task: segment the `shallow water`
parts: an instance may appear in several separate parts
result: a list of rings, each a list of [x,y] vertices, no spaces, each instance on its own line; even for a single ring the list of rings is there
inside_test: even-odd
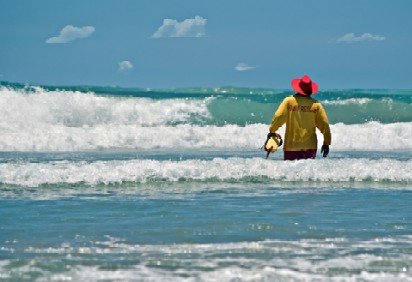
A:
[[[49,192],[38,191],[51,188],[33,188],[19,196],[7,197],[1,200],[2,214],[0,239],[2,246],[0,253],[2,258],[1,271],[3,278],[14,279],[65,280],[133,279],[152,280],[175,279],[224,281],[236,278],[243,280],[286,280],[348,278],[385,281],[410,277],[412,264],[411,232],[412,226],[411,190],[389,185],[379,188],[351,188],[350,184],[333,187],[312,187],[290,188],[267,184],[262,185],[252,184],[201,185],[193,189],[164,183],[164,187],[140,185],[127,187],[126,191],[119,191],[124,187],[59,187]],[[57,195],[61,188],[64,195]]]
[[[244,89],[223,97],[210,90],[179,93],[171,91],[166,94],[134,91],[128,98],[112,95],[75,92],[71,89],[62,90],[26,89],[9,87],[0,90],[0,107],[2,111],[0,151],[0,280],[13,281],[299,281],[412,281],[412,109],[409,93],[381,90],[376,93],[357,91],[320,93],[329,114],[337,107],[344,111],[355,111],[352,122],[332,124],[333,143],[329,158],[289,162],[282,161],[282,152],[275,152],[267,161],[260,148],[268,127],[251,115],[238,114],[235,121],[225,120],[217,105],[234,98],[243,112],[257,112],[262,108],[276,106],[283,92],[263,93],[248,97]],[[395,119],[386,115],[380,120],[373,108],[388,105],[388,98],[407,108]],[[369,117],[364,123],[358,120],[364,104],[369,105],[362,114]],[[227,141],[240,136],[234,145]]]

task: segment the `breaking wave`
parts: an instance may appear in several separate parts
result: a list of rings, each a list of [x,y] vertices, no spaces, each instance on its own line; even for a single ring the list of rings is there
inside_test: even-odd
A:
[[[0,151],[71,151],[121,149],[134,149],[138,150],[155,149],[222,149],[226,150],[237,149],[255,150],[261,146],[267,132],[268,124],[274,105],[246,99],[210,97],[200,99],[184,98],[155,99],[151,98],[103,96],[75,91],[57,90],[47,90],[37,87],[29,90],[1,87],[0,92],[0,110],[2,114],[0,121]],[[387,123],[376,121],[353,124],[337,123],[332,125],[333,141],[333,150],[412,150],[412,118],[407,118],[408,122]],[[360,106],[377,101],[370,98],[351,98],[345,100],[325,101],[326,106],[334,103],[338,108],[352,103]],[[383,103],[394,103],[394,101],[387,101]],[[255,122],[264,119],[264,123]]]
[[[33,125],[31,129],[27,128],[14,131],[2,128],[3,133],[0,142],[0,150],[5,151],[75,151],[121,149],[132,149],[137,150],[158,149],[162,150],[179,149],[254,150],[258,149],[262,146],[268,130],[268,126],[264,124],[253,124],[242,127],[237,125],[215,126],[201,126],[186,124],[171,126],[143,127],[135,125],[123,125],[105,124],[92,127],[69,127],[60,125],[38,126]],[[404,123],[383,124],[376,122],[370,122],[365,124],[347,125],[339,123],[331,126],[333,137],[332,150],[358,150],[377,151],[412,150],[412,122]],[[318,145],[322,145],[322,135],[318,134]],[[284,129],[280,129],[279,133],[284,134]]]
[[[77,183],[85,183],[89,185],[108,184],[162,182],[200,181],[239,182],[303,181],[322,182],[379,182],[412,183],[412,160],[404,161],[389,159],[372,160],[368,159],[320,159],[316,161],[310,160],[291,162],[278,161],[259,158],[216,158],[209,160],[200,160],[196,159],[179,161],[139,160],[118,161],[76,162],[25,163],[6,163],[0,164],[0,183],[7,184],[29,186],[33,187],[46,184]],[[336,170],[337,166],[342,169]]]

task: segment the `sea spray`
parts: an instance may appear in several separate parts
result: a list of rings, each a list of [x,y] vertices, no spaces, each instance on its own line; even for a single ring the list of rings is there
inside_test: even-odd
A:
[[[266,94],[271,96],[253,94],[249,97],[212,96],[200,98],[173,98],[169,95],[167,99],[116,96],[110,95],[101,96],[90,92],[86,93],[68,90],[48,90],[38,87],[28,89],[20,88],[0,87],[0,110],[2,114],[0,121],[0,151],[69,151],[129,149],[137,150],[204,149],[230,150],[234,149],[255,150],[259,148],[267,132],[270,119],[280,94]],[[374,98],[367,97],[327,100],[324,103],[331,118],[340,121],[332,124],[333,150],[412,150],[412,106],[406,102],[408,98],[394,94],[390,99],[378,96]],[[371,117],[371,107],[376,107],[380,116]],[[323,138],[319,133],[319,145]],[[397,120],[406,120],[403,122],[394,122]],[[283,133],[284,127],[279,131]]]
[[[409,281],[412,276],[412,217],[411,157],[412,149],[412,90],[323,90],[314,97],[323,103],[328,113],[332,131],[332,146],[328,158],[319,157],[314,160],[282,161],[282,151],[266,160],[260,148],[266,136],[271,117],[278,104],[292,92],[288,90],[253,89],[228,87],[154,90],[87,86],[41,87],[0,82],[0,157],[0,279],[37,281],[164,280],[176,281],[291,280],[341,281],[346,280],[379,281]],[[318,132],[318,144],[322,145],[322,135]]]
[[[131,183],[192,181],[209,182],[261,182],[266,183],[274,181],[299,182],[366,182],[412,183],[412,160],[402,161],[390,159],[371,160],[367,159],[339,159],[307,160],[296,162],[286,162],[278,160],[267,160],[260,158],[215,158],[211,160],[190,160],[176,161],[140,160],[118,161],[99,161],[91,163],[81,162],[20,163],[6,163],[0,164],[0,174],[1,184],[7,184],[29,186],[36,186],[48,184],[66,184],[85,183],[89,185]],[[343,168],[337,171],[336,167]]]

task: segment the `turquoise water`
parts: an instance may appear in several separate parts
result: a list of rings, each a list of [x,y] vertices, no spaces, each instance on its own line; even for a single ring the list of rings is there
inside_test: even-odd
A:
[[[3,82],[0,88],[0,251],[0,280],[11,281],[250,281],[411,281],[412,275],[412,90],[331,90],[315,94],[329,113],[333,138],[330,155],[327,159],[284,162],[279,151],[266,160],[261,149],[273,111],[281,100],[292,93],[282,90],[231,88],[208,89],[204,88],[156,90],[103,87],[43,87],[25,86]]]

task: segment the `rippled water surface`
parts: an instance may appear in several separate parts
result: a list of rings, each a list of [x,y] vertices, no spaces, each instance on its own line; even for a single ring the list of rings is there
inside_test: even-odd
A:
[[[31,87],[3,83],[0,89],[0,265],[0,280],[11,281],[328,281],[412,281],[412,96],[410,91],[384,90],[323,91],[317,95],[330,116],[333,141],[329,158],[299,161],[282,161],[282,152],[276,152],[266,160],[261,149],[271,116],[278,103],[291,92],[244,89],[197,89],[154,91],[134,89],[68,87],[64,89]]]

